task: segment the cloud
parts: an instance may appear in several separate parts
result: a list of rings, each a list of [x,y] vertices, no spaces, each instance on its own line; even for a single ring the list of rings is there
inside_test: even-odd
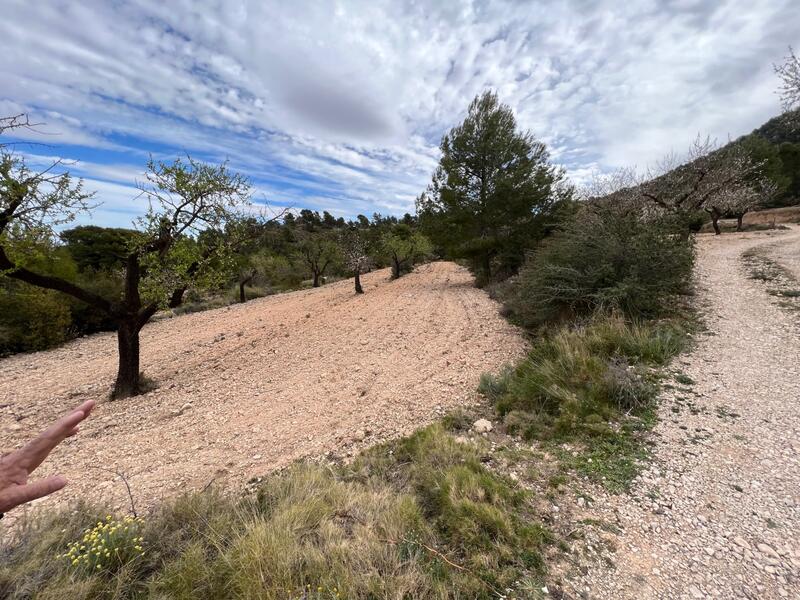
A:
[[[99,183],[117,207],[140,208],[107,185],[131,186],[130,174],[139,170],[150,153],[160,159],[187,152],[207,160],[224,160],[251,176],[260,193],[277,203],[324,209],[344,215],[413,211],[413,201],[429,181],[441,135],[463,118],[470,99],[491,87],[515,110],[520,124],[548,143],[555,159],[578,181],[591,171],[652,162],[669,150],[681,151],[699,131],[722,139],[747,133],[779,110],[771,64],[780,60],[789,44],[800,45],[800,16],[792,0],[754,0],[744,5],[736,0],[662,0],[542,2],[488,1],[413,3],[378,0],[333,3],[225,0],[132,0],[121,4],[97,0],[31,3],[24,0],[5,0],[0,30],[0,111],[4,114],[25,110],[46,124],[47,136],[26,131],[25,137],[48,145],[27,147],[31,153],[60,155],[80,160],[82,175]]]

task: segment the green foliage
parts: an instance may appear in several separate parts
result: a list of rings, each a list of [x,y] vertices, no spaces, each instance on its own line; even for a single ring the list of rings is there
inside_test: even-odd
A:
[[[75,314],[86,306],[56,292],[35,287],[6,277],[0,279],[0,354],[41,350],[60,344],[83,331],[75,322]],[[80,277],[75,263],[66,249],[57,247],[44,231],[36,229],[26,231],[21,228],[13,228],[5,234],[5,245],[10,254],[14,256],[17,263],[42,273],[74,281]]]
[[[61,295],[56,292],[41,289],[18,282],[8,282],[0,286],[0,355],[41,350],[60,344],[69,338],[71,319],[69,304]]]
[[[415,263],[429,255],[432,251],[431,243],[425,236],[408,225],[400,223],[392,227],[391,231],[385,233],[381,239],[382,250],[389,259],[392,267],[392,278],[398,278],[404,273],[412,270]]]
[[[507,422],[527,437],[550,438],[577,435],[605,435],[611,432],[607,424],[628,411],[638,411],[649,405],[655,394],[654,381],[645,367],[663,365],[686,345],[687,333],[674,323],[666,322],[654,325],[630,324],[619,318],[597,318],[587,326],[565,327],[546,334],[535,344],[527,358],[520,363],[512,374],[506,373],[482,385],[494,401],[499,413],[507,418]]]
[[[783,193],[777,197],[771,206],[788,206],[800,203],[800,143],[791,143],[785,142],[778,146],[778,151],[783,169],[783,175],[789,180]]]
[[[373,448],[349,467],[328,468],[304,463],[265,478],[257,493],[237,501],[210,491],[190,494],[169,502],[147,518],[133,536],[133,558],[110,569],[73,569],[72,560],[57,559],[74,540],[90,535],[82,552],[96,542],[90,530],[109,522],[87,507],[55,513],[43,513],[28,522],[15,538],[0,542],[0,594],[5,598],[144,598],[342,598],[370,600],[374,598],[492,598],[521,579],[537,579],[542,573],[541,547],[550,539],[533,512],[529,493],[487,470],[476,447],[459,443],[437,425],[423,430],[406,439]]]
[[[80,271],[93,271],[118,269],[124,266],[125,259],[129,253],[138,234],[134,229],[108,228],[90,225],[80,226],[61,232],[60,237],[72,257],[76,263]]]
[[[688,331],[677,321],[630,323],[618,317],[598,317],[583,326],[566,326],[546,332],[537,341],[528,356],[513,370],[503,371],[499,376],[483,375],[480,389],[495,406],[509,431],[553,445],[553,452],[563,455],[561,460],[585,475],[599,480],[614,492],[623,490],[638,471],[641,461],[646,455],[641,433],[652,427],[655,418],[654,401],[658,388],[658,373],[653,369],[664,365],[688,345]],[[577,442],[584,447],[577,455],[559,450],[564,441]]]
[[[468,259],[480,282],[488,283],[495,274],[501,278],[515,272],[523,262],[525,253],[543,236],[554,206],[570,197],[563,171],[551,165],[546,147],[528,132],[519,132],[512,110],[506,105],[500,103],[495,92],[486,92],[471,101],[466,119],[444,136],[441,145],[442,156],[428,191],[418,199],[418,211],[424,232],[451,257]]]
[[[542,244],[520,272],[515,291],[506,304],[525,326],[538,326],[551,321],[589,314],[599,309],[616,309],[631,317],[650,317],[662,313],[677,295],[686,292],[690,280],[694,256],[692,239],[688,236],[684,221],[668,215],[645,220],[637,210],[629,210],[622,205],[608,202],[587,204],[564,228]]]
[[[333,269],[342,262],[341,250],[334,237],[329,232],[319,232],[314,234],[308,233],[300,236],[295,259],[296,264],[302,265],[311,278],[313,287],[318,287],[321,283],[321,279],[329,268]]]

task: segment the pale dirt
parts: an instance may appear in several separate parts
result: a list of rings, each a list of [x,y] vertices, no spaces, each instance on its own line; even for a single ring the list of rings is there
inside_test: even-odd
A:
[[[800,598],[800,313],[767,292],[774,284],[750,279],[741,253],[755,247],[795,273],[800,259],[800,228],[793,226],[791,231],[698,236],[697,303],[709,332],[698,337],[696,347],[673,365],[695,381],[689,386],[674,381],[675,388],[666,391],[659,410],[660,421],[654,431],[654,463],[635,481],[630,495],[612,496],[586,483],[585,495],[594,500],[578,517],[603,521],[606,526],[588,526],[586,551],[575,559],[574,568],[563,586],[566,598],[647,599],[744,599]]]
[[[77,340],[57,349],[0,360],[0,429],[3,451],[15,448],[62,413],[92,397],[100,403],[77,437],[62,443],[36,474],[63,473],[71,481],[65,490],[40,503],[52,505],[82,497],[124,508],[127,501],[123,485],[109,469],[126,474],[139,507],[153,506],[159,499],[210,484],[241,491],[241,483],[303,457],[351,453],[358,447],[408,433],[435,420],[451,408],[475,401],[479,375],[519,358],[527,348],[522,334],[499,315],[498,305],[474,285],[469,272],[453,263],[439,262],[421,266],[397,281],[390,281],[386,269],[362,277],[366,294],[354,296],[351,279],[315,289],[278,295],[227,308],[162,320],[147,325],[141,334],[142,371],[158,385],[154,391],[132,399],[107,401],[116,368],[116,338],[111,332]],[[188,404],[179,416],[172,413]]]

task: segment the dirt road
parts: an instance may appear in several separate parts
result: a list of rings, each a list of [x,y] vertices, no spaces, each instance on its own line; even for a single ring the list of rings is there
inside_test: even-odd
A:
[[[789,232],[700,236],[698,243],[698,302],[709,333],[699,337],[697,347],[674,365],[682,371],[662,402],[652,466],[636,480],[631,495],[610,496],[593,489],[594,503],[582,516],[608,524],[597,529],[595,548],[613,565],[589,564],[566,585],[567,598],[648,599],[714,598],[735,599],[800,598],[800,313],[780,304],[779,298],[768,293],[770,285],[750,278],[741,253],[756,246],[789,269],[795,269],[800,255],[800,228]]]
[[[140,506],[151,505],[159,498],[206,485],[213,479],[233,489],[248,479],[302,457],[342,451],[415,430],[455,406],[475,399],[478,376],[522,355],[526,344],[518,331],[498,316],[498,305],[473,286],[468,271],[451,263],[432,263],[397,281],[389,281],[387,269],[364,276],[365,295],[355,297],[350,280],[316,289],[273,296],[228,308],[169,319],[147,325],[142,334],[142,371],[159,386],[154,391],[133,399],[106,402],[116,369],[116,341],[113,334],[95,335],[49,351],[0,360],[0,430],[4,450],[14,447],[63,412],[89,397],[101,402],[77,438],[64,443],[43,467],[41,475],[59,471],[70,479],[70,486],[47,503],[84,497],[124,504],[124,486],[109,470],[125,472]]]

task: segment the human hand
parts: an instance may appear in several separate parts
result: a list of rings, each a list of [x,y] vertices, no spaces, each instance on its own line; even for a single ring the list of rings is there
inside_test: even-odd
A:
[[[21,449],[0,458],[0,514],[15,507],[50,494],[63,488],[67,482],[65,478],[57,475],[28,483],[29,476],[45,459],[54,448],[67,437],[74,435],[78,432],[78,424],[88,416],[95,405],[95,401],[89,399],[73,411],[60,419]]]

